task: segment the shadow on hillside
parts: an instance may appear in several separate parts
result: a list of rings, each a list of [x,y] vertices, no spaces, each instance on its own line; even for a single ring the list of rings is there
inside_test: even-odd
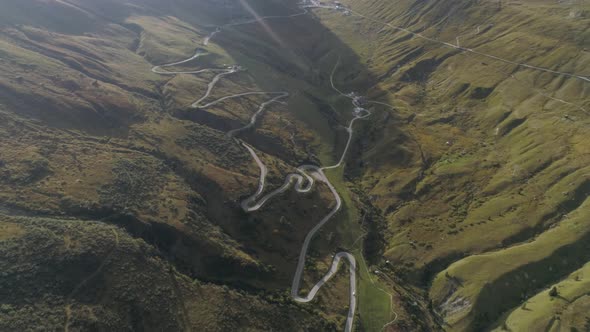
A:
[[[344,147],[347,137],[346,131],[339,129],[351,119],[352,104],[345,98],[337,99],[338,93],[330,87],[330,75],[339,58],[341,63],[336,72],[335,85],[345,93],[355,91],[364,96],[370,89],[372,95],[383,95],[387,93],[374,88],[378,78],[369,71],[364,62],[353,50],[319,20],[317,16],[311,12],[305,15],[282,20],[271,19],[262,24],[250,24],[226,30],[215,36],[214,43],[220,46],[234,59],[250,59],[270,67],[272,71],[282,74],[286,81],[255,81],[260,89],[269,91],[288,90],[292,95],[299,93],[320,104],[321,120],[329,123],[336,143],[333,159],[337,160]],[[269,282],[278,278],[280,282],[274,285],[282,289],[290,284],[300,247],[307,232],[327,213],[327,209],[310,207],[310,200],[327,200],[316,193],[311,194],[311,198],[288,194],[273,199],[271,203],[261,211],[248,215],[243,214],[235,202],[224,202],[221,198],[210,194],[219,190],[207,190],[205,194],[208,204],[209,218],[222,226],[226,232],[248,249],[250,254],[267,264],[274,266],[284,266],[284,270],[267,276]],[[348,167],[357,169],[362,166],[362,161],[353,158],[360,155],[359,141],[365,136],[362,127],[371,128],[383,112],[381,108],[370,121],[355,124],[356,131],[352,147],[347,159]],[[258,149],[272,155],[281,156],[274,145],[268,143],[263,134],[252,131],[242,137]],[[285,237],[278,239],[272,234],[283,214],[294,218],[292,225],[294,229]],[[287,15],[302,11],[294,5],[297,1],[290,1],[291,5],[277,12],[264,12],[259,15]],[[342,243],[335,242],[321,245],[322,252],[317,256],[326,257]],[[336,231],[339,222],[341,227],[343,213],[339,213],[326,227],[325,236],[328,231]],[[303,91],[295,90],[288,81],[305,81]],[[383,234],[372,234],[373,240],[369,245],[380,246]],[[338,115],[328,106],[330,102],[336,104]],[[289,252],[281,257],[277,257],[275,250]],[[371,248],[370,252],[379,253],[381,248]],[[386,121],[395,121],[396,116],[388,116]],[[299,160],[300,164],[314,160]],[[252,229],[244,229],[245,222]]]
[[[371,95],[383,95],[387,93],[374,88],[378,78],[371,73],[359,56],[312,13],[294,18],[279,20],[268,20],[263,24],[251,24],[229,29],[216,36],[214,42],[221,47],[234,59],[250,59],[254,62],[270,67],[269,71],[279,74],[292,82],[267,80],[255,82],[258,87],[265,90],[289,90],[292,94],[301,93],[318,105],[320,116],[317,121],[325,121],[331,126],[335,144],[333,159],[337,159],[344,147],[347,136],[340,126],[350,120],[352,107],[348,101],[338,100],[337,114],[328,106],[338,94],[330,88],[330,74],[339,58],[342,64],[335,75],[335,83],[344,92],[356,91],[362,95],[371,89]],[[260,273],[263,280],[280,280],[276,285],[281,288],[290,284],[300,246],[305,235],[318,222],[324,209],[310,209],[310,199],[294,195],[287,195],[272,202],[278,207],[265,215],[246,216],[242,213],[237,203],[229,201],[222,189],[203,174],[181,174],[188,183],[205,198],[209,219],[219,225],[245,248],[252,249],[249,253],[269,265],[278,265],[280,261],[287,262],[285,270],[274,273]],[[179,0],[164,2],[157,0],[135,0],[124,3],[112,0],[91,1],[87,0],[68,0],[64,12],[45,4],[34,7],[37,2],[30,0],[20,1],[10,0],[11,19],[0,23],[34,25],[62,33],[81,34],[115,23],[136,34],[142,32],[124,22],[126,18],[133,15],[175,16],[194,25],[208,26],[213,22],[229,22],[232,18],[217,1],[196,1]],[[223,261],[213,260],[210,266],[194,272],[189,268],[182,270],[202,279],[222,282],[239,279],[242,271],[234,260]],[[296,0],[272,1],[250,0],[250,5],[262,15],[290,15],[301,11],[296,5]],[[273,238],[272,231],[281,215],[274,214],[277,209],[287,213],[294,210],[301,211],[293,222],[294,230],[285,237],[279,239]],[[354,169],[362,168],[359,143],[363,130],[357,130],[348,159],[348,167]],[[260,150],[278,156],[282,154],[262,136],[250,133],[244,137]],[[284,257],[267,256],[277,248],[265,245],[261,238],[272,244],[286,246]],[[244,220],[250,218],[260,218],[261,222],[255,225],[252,232],[243,232]],[[377,111],[371,121],[356,124],[356,128],[371,127],[377,118]],[[181,257],[175,257],[179,266],[191,265]],[[338,226],[338,216],[327,226],[334,227]],[[295,88],[293,82],[303,82],[301,91]],[[181,165],[174,169],[178,173],[189,168]],[[311,200],[323,199],[316,191]],[[373,234],[370,238],[381,239],[382,234]],[[395,121],[395,117],[389,116],[383,121]],[[200,21],[204,17],[208,17],[209,21]],[[43,9],[35,13],[34,8]],[[375,131],[370,134],[375,139]],[[168,249],[159,246],[164,252]],[[158,158],[169,157],[164,154]],[[208,253],[194,253],[204,255]]]

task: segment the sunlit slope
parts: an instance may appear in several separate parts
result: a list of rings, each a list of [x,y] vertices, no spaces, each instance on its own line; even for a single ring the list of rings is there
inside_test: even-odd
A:
[[[153,313],[155,329],[181,329],[211,322],[210,330],[237,329],[246,325],[259,329],[341,329],[346,312],[346,278],[339,274],[312,305],[322,314],[282,306],[303,237],[334,203],[325,185],[307,196],[288,192],[267,208],[247,216],[240,211],[239,201],[257,189],[259,171],[248,152],[225,134],[246,124],[265,97],[260,95],[229,99],[208,108],[190,107],[206,93],[216,73],[163,75],[152,72],[153,66],[182,61],[202,51],[203,56],[167,69],[181,72],[241,65],[247,70],[222,78],[205,98],[205,103],[246,91],[288,91],[289,103],[272,105],[253,130],[240,137],[253,146],[269,170],[269,191],[281,185],[285,175],[302,163],[331,164],[343,148],[350,103],[334,95],[329,76],[339,58],[341,65],[333,80],[344,92],[359,91],[396,107],[378,106],[369,120],[359,123],[344,171],[345,180],[333,180],[346,201],[345,213],[320,233],[310,253],[304,288],[323,276],[333,253],[344,245],[370,262],[360,275],[361,291],[378,281],[392,289],[361,293],[359,329],[379,330],[387,321],[389,330],[440,329],[476,331],[494,327],[528,330],[555,326],[557,319],[519,318],[522,302],[539,303],[539,311],[561,318],[562,326],[583,328],[584,296],[559,310],[553,307],[561,298],[539,300],[555,284],[567,300],[590,290],[575,274],[588,260],[590,170],[589,119],[590,69],[588,5],[582,3],[462,1],[342,1],[353,9],[349,14],[328,9],[316,9],[301,17],[225,29],[205,43],[219,24],[251,17],[237,2],[195,1],[66,1],[8,0],[0,17],[0,184],[0,214],[8,215],[0,228],[0,243],[18,246],[18,238],[42,222],[67,235],[89,220],[88,243],[98,242],[102,259],[94,258],[90,275],[78,271],[79,234],[52,239],[60,255],[51,250],[19,258],[17,266],[37,277],[58,255],[77,258],[59,265],[75,273],[69,286],[26,295],[32,303],[52,307],[51,328],[83,326],[90,326],[94,312],[72,301],[68,309],[68,293],[108,261],[95,280],[115,280],[80,288],[90,306],[98,306],[96,294],[105,295],[106,303],[118,303],[117,293],[108,291],[123,275],[116,271],[106,248],[116,248],[108,233],[139,243],[148,250],[129,250],[142,260],[158,257],[158,267],[139,263],[133,271],[167,285],[166,269],[195,287],[182,294],[190,298],[169,317],[164,315],[171,306],[155,307],[152,293],[139,288],[135,308],[96,309],[101,322],[114,317],[108,330],[138,326],[124,317]],[[261,15],[284,15],[299,11],[291,1],[250,1],[251,7]],[[29,308],[12,297],[9,309],[1,308],[10,329],[26,329],[22,319]],[[236,312],[204,314],[203,301],[193,301],[196,291],[212,301],[223,296],[212,308],[235,308]],[[5,276],[17,288],[35,280],[14,278]],[[38,297],[42,293],[58,294],[53,302]],[[206,284],[210,281],[230,286],[228,290]],[[269,309],[282,319],[268,322]],[[387,292],[393,293],[391,314],[388,310]],[[44,263],[28,266],[27,258]],[[382,311],[372,316],[367,307]],[[574,272],[574,281],[562,280]]]
[[[361,146],[369,146],[350,174],[359,176],[388,221],[388,243],[383,256],[392,263],[392,270],[409,282],[428,287],[436,311],[448,324],[448,330],[479,330],[492,324],[500,314],[582,266],[587,261],[590,250],[586,245],[590,227],[585,222],[588,210],[590,147],[584,138],[589,127],[590,93],[588,6],[580,3],[458,1],[412,2],[348,1],[353,13],[344,19],[359,27],[357,33],[378,38],[375,51],[367,58],[371,70],[379,77],[380,96],[397,106],[398,119],[391,117],[373,124],[376,138],[361,138]]]
[[[267,273],[270,268],[245,252],[233,238],[243,226],[235,221],[243,218],[236,200],[255,189],[259,172],[247,153],[224,132],[248,122],[253,111],[263,100],[262,96],[229,101],[212,110],[213,116],[189,107],[206,89],[212,74],[199,77],[191,75],[163,76],[152,72],[152,66],[192,56],[210,30],[164,14],[169,12],[151,3],[138,1],[135,6],[106,2],[54,2],[50,4],[28,1],[10,3],[11,19],[1,31],[2,55],[2,117],[4,182],[3,203],[19,210],[86,217],[108,218],[142,237],[149,239],[174,256],[192,274],[209,279],[248,279],[242,272]],[[306,146],[312,135],[286,109],[277,107],[279,113],[261,124],[265,130],[259,139],[275,142],[268,149],[268,159],[273,161],[273,184],[281,181],[280,172],[286,172],[289,166],[273,154],[288,158],[303,158],[312,153]],[[40,20],[33,24],[34,16],[25,9],[36,5],[49,9],[57,18],[71,14],[70,9],[89,21],[83,28],[94,31],[82,33],[66,21],[59,29],[51,22]],[[260,90],[257,77],[244,73],[230,81],[224,82],[211,94],[211,100],[237,91]],[[218,67],[236,61],[219,46],[210,45],[204,61],[185,64],[190,68]],[[220,23],[226,23],[222,8],[207,1],[193,7],[179,3],[172,7],[176,12],[195,10],[216,11]],[[290,144],[294,134],[302,145],[291,150],[282,148],[282,143]],[[276,132],[273,128],[284,125],[285,120],[292,126],[290,132]],[[278,13],[269,4],[267,13]],[[268,221],[274,222],[277,216],[269,214]],[[234,10],[238,18],[247,15]]]
[[[58,254],[71,258],[60,262],[59,268],[72,276],[66,285],[33,290],[22,298],[42,308],[53,306],[27,322],[23,318],[30,308],[16,297],[7,300],[6,329],[26,329],[46,319],[49,329],[81,328],[178,330],[183,329],[229,330],[251,325],[253,330],[341,330],[346,319],[348,279],[339,275],[318,294],[318,300],[299,310],[284,295],[291,282],[303,237],[332,208],[333,198],[324,184],[306,196],[290,192],[275,199],[269,207],[246,216],[238,203],[256,190],[260,172],[248,152],[226,132],[246,125],[266,95],[230,98],[207,108],[191,107],[200,97],[206,103],[249,91],[288,91],[288,103],[272,105],[260,118],[254,129],[239,137],[253,146],[269,169],[268,192],[278,187],[295,166],[305,163],[330,163],[341,154],[346,134],[340,125],[349,121],[350,103],[336,99],[327,79],[339,54],[346,64],[340,71],[343,78],[353,72],[364,78],[370,76],[354,53],[311,15],[268,23],[267,29],[258,24],[228,28],[205,44],[218,25],[252,18],[236,1],[220,4],[214,1],[175,2],[162,5],[162,1],[26,1],[7,1],[0,26],[0,137],[0,194],[0,242],[29,225],[41,223],[62,233],[82,227],[66,237],[51,237],[52,248],[13,262],[32,276],[26,280],[5,274],[6,284],[25,289],[43,273],[55,273],[49,266]],[[313,243],[303,287],[315,282],[324,274],[334,251],[342,245],[342,237],[361,237],[337,222],[320,232],[317,244]],[[158,256],[160,267],[139,263],[129,270],[114,262],[113,243],[100,231],[106,226],[120,236],[150,249],[125,252],[142,261]],[[167,286],[152,293],[146,284],[173,285],[169,270],[173,270],[182,287],[202,284],[171,300],[165,297],[160,305],[152,302]],[[249,5],[261,15],[281,15],[301,12],[293,3],[252,1]],[[246,69],[223,78],[211,87],[217,72],[237,63]],[[206,70],[201,74],[158,74],[154,67],[179,62],[165,69],[180,72]],[[80,232],[96,245],[97,255],[82,250]],[[122,298],[110,289],[115,286],[135,292]],[[380,305],[386,314],[374,321],[376,326],[388,318],[388,307]],[[48,302],[42,296],[55,293],[55,299]],[[184,62],[200,51],[204,56]],[[86,258],[97,264],[84,266]],[[269,322],[267,317],[286,317]],[[8,249],[1,256],[12,258]]]
[[[590,278],[589,264],[585,264],[581,269],[577,270],[565,279],[547,289],[524,301],[521,306],[515,309],[505,318],[499,321],[497,331],[505,330],[509,329],[514,330],[545,330],[564,329],[584,331],[588,329],[590,321],[586,314],[590,311],[590,300],[588,293]]]

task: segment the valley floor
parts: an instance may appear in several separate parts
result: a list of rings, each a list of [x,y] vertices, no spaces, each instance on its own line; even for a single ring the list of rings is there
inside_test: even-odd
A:
[[[0,267],[0,330],[142,330],[437,331],[584,331],[590,325],[588,269],[589,253],[590,146],[587,141],[590,104],[589,8],[586,3],[527,0],[513,2],[436,0],[427,2],[366,0],[334,1],[172,1],[169,5],[149,0],[113,1],[65,0],[61,1],[7,0],[0,17]]]

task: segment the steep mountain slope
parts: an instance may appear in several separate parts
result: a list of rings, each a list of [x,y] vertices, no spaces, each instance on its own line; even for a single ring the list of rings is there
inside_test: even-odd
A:
[[[328,163],[342,152],[344,134],[334,123],[347,121],[346,115],[334,113],[327,103],[329,72],[314,73],[309,64],[336,49],[349,60],[354,71],[354,55],[310,16],[275,23],[276,34],[285,41],[291,37],[290,49],[278,50],[272,35],[257,24],[231,28],[209,40],[218,25],[250,19],[252,14],[235,1],[222,4],[210,1],[163,3],[159,1],[44,1],[28,0],[3,3],[1,38],[1,160],[0,165],[3,262],[2,289],[6,329],[27,329],[47,320],[48,328],[116,330],[141,329],[166,330],[189,329],[226,330],[247,326],[253,329],[331,330],[343,328],[347,310],[347,278],[339,273],[320,295],[322,314],[297,306],[283,295],[292,279],[303,238],[332,206],[329,188],[323,184],[304,198],[291,192],[276,199],[270,208],[246,215],[238,203],[256,190],[260,171],[246,149],[225,133],[245,125],[268,96],[257,94],[217,101],[226,96],[252,91],[287,91],[292,95],[288,105],[274,104],[253,131],[243,133],[244,140],[256,148],[269,170],[270,191],[280,185],[285,175],[304,161],[318,163],[319,153]],[[319,278],[341,241],[335,225],[321,232],[332,240],[313,244],[309,273],[304,276],[304,289]],[[302,10],[290,3],[251,3],[251,9],[262,15],[287,16]],[[100,229],[111,229],[123,239],[142,245],[131,252],[118,253]],[[36,240],[27,234],[41,232],[53,227],[45,250],[32,250]],[[59,262],[59,271],[67,280],[56,285],[44,281],[58,269],[51,264],[62,254],[68,257]],[[235,63],[247,68],[215,81],[216,73]],[[159,74],[155,66],[180,72],[204,70],[202,74]],[[181,288],[160,303],[154,300],[171,287]],[[34,306],[46,308],[32,320],[24,319]],[[158,256],[157,261],[146,265],[131,260]],[[200,99],[215,106],[203,108],[189,106]],[[311,31],[320,33],[323,42],[314,41]],[[152,292],[149,280],[164,287]],[[183,62],[198,51],[204,56]],[[15,288],[29,293],[12,293]],[[18,246],[23,255],[12,252]],[[210,306],[208,315],[200,314]]]
[[[100,222],[41,218],[36,219],[3,217],[0,249],[3,259],[0,263],[3,272],[1,294],[0,329],[4,331],[29,330],[100,331],[175,330],[194,331],[207,330],[214,331],[237,330],[247,326],[253,330],[278,330],[287,326],[295,330],[319,330],[334,329],[319,316],[296,307],[283,297],[267,298],[193,280],[180,273],[161,256],[160,252],[142,240],[134,239],[118,228]]]
[[[352,9],[348,21],[360,27],[359,33],[376,38],[374,50],[368,57],[369,67],[379,79],[380,94],[396,105],[402,121],[372,123],[373,137],[364,136],[359,143],[359,158],[355,168],[348,167],[349,174],[361,181],[376,205],[382,209],[389,229],[381,270],[387,269],[407,282],[429,289],[434,311],[448,330],[482,330],[495,324],[500,315],[584,265],[589,259],[588,235],[589,151],[585,136],[587,131],[590,87],[589,20],[587,4],[579,3],[458,1],[401,2],[371,1],[347,1]],[[584,329],[583,320],[567,321],[579,329]]]
[[[0,329],[21,330],[43,326],[50,330],[344,330],[352,309],[355,331],[450,331],[583,329],[587,327],[587,264],[590,260],[589,234],[590,150],[587,140],[590,104],[590,8],[585,2],[437,0],[423,1],[346,0],[341,2],[295,1],[132,0],[124,2],[109,0],[6,0],[0,14],[0,260]],[[340,268],[312,302],[297,305],[289,294],[304,237],[335,208],[338,195],[343,206],[311,241],[300,290],[306,295],[331,267],[336,252],[355,256],[357,285],[349,285],[348,268]],[[343,155],[343,167],[310,173],[318,183],[308,194],[287,190],[262,208],[245,213],[240,203],[259,189],[265,166],[268,170],[264,194],[281,187],[287,174],[301,174],[300,165],[335,165]],[[349,127],[345,126],[365,111],[371,114]]]

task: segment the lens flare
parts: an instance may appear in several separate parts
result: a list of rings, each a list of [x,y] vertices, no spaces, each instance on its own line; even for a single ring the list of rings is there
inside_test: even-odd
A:
[[[238,1],[243,8],[257,20],[262,27],[269,35],[273,40],[283,47],[285,46],[285,44],[281,39],[271,28],[265,21],[264,17],[262,17],[248,4],[246,0],[238,0]]]

